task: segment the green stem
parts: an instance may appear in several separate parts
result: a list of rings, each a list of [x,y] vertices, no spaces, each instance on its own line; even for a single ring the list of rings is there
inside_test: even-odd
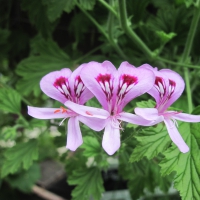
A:
[[[184,51],[182,55],[181,62],[182,63],[187,62],[187,60],[189,57],[191,50],[194,38],[198,24],[199,19],[200,15],[200,5],[199,0],[197,6],[195,9],[193,15],[192,23],[191,24],[187,38]],[[186,89],[188,104],[188,109],[189,113],[191,113],[193,109],[192,98],[191,89],[190,85],[189,72],[188,68],[184,68],[184,74],[186,85]]]
[[[113,47],[116,51],[122,58],[126,60],[126,57],[121,50],[117,44],[111,40],[110,39],[108,35],[99,23],[85,10],[81,7],[79,3],[76,3],[80,10],[90,19],[99,30],[105,37]]]
[[[187,64],[185,64],[178,62],[171,61],[167,59],[160,57],[156,57],[155,61],[156,60],[158,60],[163,62],[168,63],[175,66],[181,66],[185,68],[200,69],[200,66],[193,65]]]
[[[116,18],[120,18],[119,17],[117,13],[113,8],[113,7],[108,4],[108,3],[103,0],[99,0],[99,2],[103,5],[113,14],[114,14],[114,15]]]
[[[127,18],[126,5],[126,0],[118,0],[119,7],[120,19],[121,24],[122,28],[124,31],[137,46],[139,48],[140,48],[143,53],[150,59],[151,59],[155,56],[154,54],[138,36],[129,26],[127,22]]]
[[[76,3],[76,4],[81,11],[90,19],[99,30],[108,40],[108,35],[107,34],[104,30],[100,24],[99,26],[99,24],[87,11],[83,9],[81,5],[77,2]]]
[[[117,52],[123,59],[128,61],[129,59],[127,57],[123,52],[117,43],[118,42],[114,40],[113,33],[113,26],[114,22],[113,24],[114,17],[113,19],[114,15],[110,12],[109,14],[108,21],[108,34],[109,40],[110,42]]]

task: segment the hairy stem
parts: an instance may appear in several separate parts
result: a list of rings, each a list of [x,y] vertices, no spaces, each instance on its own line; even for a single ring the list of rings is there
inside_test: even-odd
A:
[[[200,69],[200,64],[199,66],[187,64],[182,63],[178,62],[180,63],[176,62],[160,57],[156,57],[156,60],[158,60],[172,65],[177,66],[181,66],[185,68]]]
[[[137,46],[139,48],[140,48],[143,53],[150,59],[151,59],[155,56],[154,54],[148,47],[139,37],[129,26],[128,24],[126,8],[126,0],[118,0],[119,8],[120,20],[122,28],[124,31],[129,37]]]
[[[113,7],[108,4],[108,3],[103,0],[99,0],[99,1],[103,6],[104,4],[104,8],[105,6],[116,18],[120,18],[119,17],[117,13],[113,8]]]

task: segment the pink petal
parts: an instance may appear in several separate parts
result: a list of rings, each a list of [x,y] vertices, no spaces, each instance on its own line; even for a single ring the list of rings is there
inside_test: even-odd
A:
[[[143,68],[151,70],[155,75],[156,77],[154,85],[147,93],[148,93],[156,100],[157,108],[159,108],[161,104],[162,107],[161,110],[162,111],[166,110],[167,107],[164,105],[162,105],[164,101],[167,97],[168,93],[169,83],[168,77],[164,75],[164,74],[159,71],[158,70],[157,68],[153,68],[153,67],[147,64],[145,64],[141,66],[138,68]]]
[[[135,108],[135,110],[134,110],[136,114],[147,120],[157,120],[160,116],[158,114],[158,110],[155,108]]]
[[[108,117],[109,116],[110,116],[109,112],[106,111],[106,110],[98,108],[88,107],[90,106],[85,106],[74,103],[70,101],[66,101],[64,105],[80,115],[87,117],[92,118],[107,119]]]
[[[185,87],[185,84],[183,78],[177,73],[176,72],[169,69],[162,69],[164,70],[160,70],[160,74],[161,73],[169,79],[169,80],[174,82],[175,84],[174,92],[172,94],[170,98],[165,105],[165,107],[166,109],[176,101],[181,95]],[[170,82],[169,85],[170,87]]]
[[[171,139],[174,143],[179,149],[182,153],[187,153],[189,150],[189,148],[181,136],[176,127],[173,121],[169,119],[165,119],[164,121],[170,137]]]
[[[194,115],[183,113],[179,113],[174,115],[173,114],[173,118],[181,121],[188,122],[200,122],[200,115]]]
[[[104,128],[105,128],[107,121],[106,119],[91,118],[79,115],[78,118],[78,120],[82,122],[82,123],[86,125],[90,128],[96,131],[100,131]]]
[[[114,93],[108,90],[111,90],[111,85],[115,84],[114,78],[114,74],[115,74],[117,70],[116,69],[111,62],[107,61],[102,62],[104,63],[92,62],[90,62],[84,65],[84,67],[81,72],[81,78],[83,81],[85,85],[95,96],[101,104],[102,105],[104,109],[109,110],[108,99],[109,98],[105,95],[110,95],[110,99],[112,99]],[[103,87],[102,80],[105,84],[106,81],[107,88],[106,90],[104,86]],[[110,82],[107,81],[109,78]]]
[[[127,62],[122,62],[118,70],[119,82],[117,96],[117,98],[120,98],[120,94],[122,96],[121,109],[130,101],[138,96],[139,96],[145,93],[150,90],[153,86],[155,81],[155,76],[153,72],[148,69],[142,68],[136,68],[132,65]]]
[[[119,119],[120,119],[120,120],[134,124],[145,126],[148,126],[152,124],[152,121],[148,120],[145,119],[141,117],[134,114],[123,112],[122,112],[118,115],[120,116],[116,118]]]
[[[36,107],[28,106],[28,114],[33,117],[35,118],[42,119],[50,119],[63,118],[70,117],[70,114],[66,113],[67,112],[63,113],[62,112],[62,111],[59,112],[57,111],[62,109],[58,108],[40,108]]]
[[[112,155],[120,148],[120,131],[119,127],[113,127],[111,119],[109,120],[105,128],[104,134],[103,136],[102,145],[104,149],[107,153],[107,154]]]
[[[54,99],[63,103],[67,100],[69,99],[63,94],[54,86],[57,79],[62,78],[62,77],[68,80],[71,74],[72,73],[70,69],[63,69],[59,71],[55,71],[48,74],[43,77],[40,82],[40,86],[43,92],[50,97]]]
[[[71,90],[73,94],[72,93],[74,100],[75,103],[76,101],[76,99],[79,95],[77,94],[80,94],[79,101],[79,104],[83,104],[94,96],[92,92],[87,88],[85,86],[80,77],[82,68],[86,65],[84,64],[80,65],[76,70],[74,70],[69,79],[69,82]]]
[[[69,150],[74,151],[83,143],[82,136],[79,125],[78,118],[76,117],[71,117],[68,122],[68,126],[67,139],[67,143],[66,148],[71,149]]]

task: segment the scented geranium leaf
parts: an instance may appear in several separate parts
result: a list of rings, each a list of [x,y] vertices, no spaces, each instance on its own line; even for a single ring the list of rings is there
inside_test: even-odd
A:
[[[141,101],[136,103],[136,106],[140,108],[154,108],[156,104],[155,101],[151,100],[147,100],[149,101]]]
[[[65,12],[70,13],[73,9],[75,7],[76,3],[74,0],[67,0],[66,3],[65,8],[64,6],[64,11],[67,11]]]
[[[36,26],[37,30],[41,33],[42,33],[43,36],[47,37],[51,34],[54,29],[56,24],[55,23],[51,23],[48,18],[46,12],[47,14],[47,6],[43,5],[43,2],[40,0],[33,0],[35,1],[29,0],[22,0],[21,2],[21,6],[23,10],[27,11],[28,13],[29,18],[32,24]]]
[[[25,143],[18,144],[11,148],[7,150],[4,154],[5,158],[2,169],[1,174],[2,177],[4,177],[9,174],[12,174],[18,171],[22,165],[22,168],[26,170],[32,165],[33,161],[33,160],[37,160],[38,156],[38,145],[36,140],[31,140]]]
[[[130,162],[138,161],[144,157],[146,157],[149,159],[151,159],[157,155],[161,152],[162,152],[170,145],[171,141],[171,140],[165,126],[161,123],[154,127],[143,128],[139,135],[135,137],[137,139],[138,143],[132,153],[130,157]]]
[[[23,60],[19,63],[17,67],[16,72],[18,75],[22,76],[22,79],[18,81],[17,86],[18,90],[24,95],[27,95],[33,92],[35,96],[39,95],[41,91],[39,87],[39,83],[42,77],[48,73],[52,71],[59,70],[66,67],[71,67],[68,55],[63,52],[58,46],[56,43],[50,40],[47,40],[42,42],[39,47],[35,48],[35,50],[39,51],[40,55],[38,56],[32,56]],[[44,49],[46,49],[46,52],[44,52]]]
[[[101,172],[98,168],[94,167],[90,167],[92,168],[83,168],[78,170],[74,170],[72,174],[68,177],[68,181],[69,185],[77,185],[73,191],[72,190],[72,194],[73,200],[88,200],[92,196],[94,200],[98,200],[101,198],[102,194],[104,191],[103,182],[101,174]]]
[[[83,7],[83,9],[90,10],[92,10],[95,4],[96,0],[78,0],[79,4],[80,2],[81,7]]]
[[[23,192],[28,193],[26,192],[31,192],[33,186],[40,177],[40,168],[38,164],[34,164],[26,171],[24,170],[17,174],[10,176],[5,180],[8,181],[11,186],[11,187],[16,188],[22,191]]]
[[[182,200],[189,200],[187,199],[199,200],[200,198],[200,186],[199,188],[200,182],[200,150],[197,141],[197,137],[196,139],[197,131],[199,134],[200,128],[199,123],[191,124],[187,123],[183,123],[179,126],[179,130],[182,136],[190,148],[190,151],[186,153],[185,154],[180,152],[178,148],[173,144],[171,148],[167,150],[164,154],[164,158],[160,164],[161,168],[161,174],[163,175],[167,175],[173,173],[171,172],[176,172],[176,175],[174,179],[174,186],[180,193],[181,198],[182,196]]]
[[[21,109],[21,97],[14,89],[10,88],[0,88],[0,110],[6,111],[12,113],[19,114]]]
[[[7,126],[3,128],[2,129],[0,133],[0,141],[2,139],[6,141],[9,140],[14,140],[16,137],[17,132],[16,128],[18,127],[13,127]]]
[[[47,15],[50,22],[54,22],[56,19],[60,17],[67,3],[67,1],[65,0],[58,0],[60,1],[54,0],[42,0],[43,4],[46,5],[47,5]]]
[[[45,127],[47,123],[48,122],[44,120],[40,120],[38,119],[35,118],[31,119],[29,123],[29,127],[33,128],[38,127]]]
[[[173,32],[167,33],[166,33],[163,31],[156,31],[157,36],[158,36],[163,44],[167,43],[168,42],[177,35],[177,34]]]
[[[94,157],[100,154],[102,149],[101,145],[100,144],[96,138],[94,137],[89,136],[85,136],[83,139],[84,141],[81,147],[82,148],[84,149],[83,154],[84,156],[89,157]]]

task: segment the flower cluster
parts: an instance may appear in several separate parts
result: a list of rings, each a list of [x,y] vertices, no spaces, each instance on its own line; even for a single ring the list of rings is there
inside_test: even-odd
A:
[[[118,70],[115,67],[109,60],[102,63],[92,62],[80,65],[73,73],[70,69],[63,69],[59,71],[52,72],[43,77],[40,83],[40,87],[45,94],[54,99],[63,103],[63,107],[57,108],[40,108],[28,106],[28,114],[35,118],[44,119],[48,119],[63,118],[62,122],[68,117],[67,143],[66,147],[74,152],[83,142],[80,128],[79,121],[96,131],[100,131],[104,129],[104,133],[102,141],[102,145],[105,151],[110,155],[114,154],[120,147],[120,138],[121,122],[123,121],[138,125],[147,126],[151,126],[161,122],[165,123],[168,132],[171,139],[183,153],[189,152],[189,148],[182,138],[177,129],[177,120],[189,122],[200,122],[200,116],[190,115],[175,111],[167,111],[168,107],[180,97],[184,89],[184,82],[180,75],[173,71],[168,69],[164,69],[159,71],[147,64],[145,64],[137,68],[127,62],[122,62]],[[135,114],[124,112],[123,109],[130,101],[145,93],[150,94],[156,101],[156,108],[135,108]],[[96,108],[83,105],[94,96],[95,96],[103,108]]]

